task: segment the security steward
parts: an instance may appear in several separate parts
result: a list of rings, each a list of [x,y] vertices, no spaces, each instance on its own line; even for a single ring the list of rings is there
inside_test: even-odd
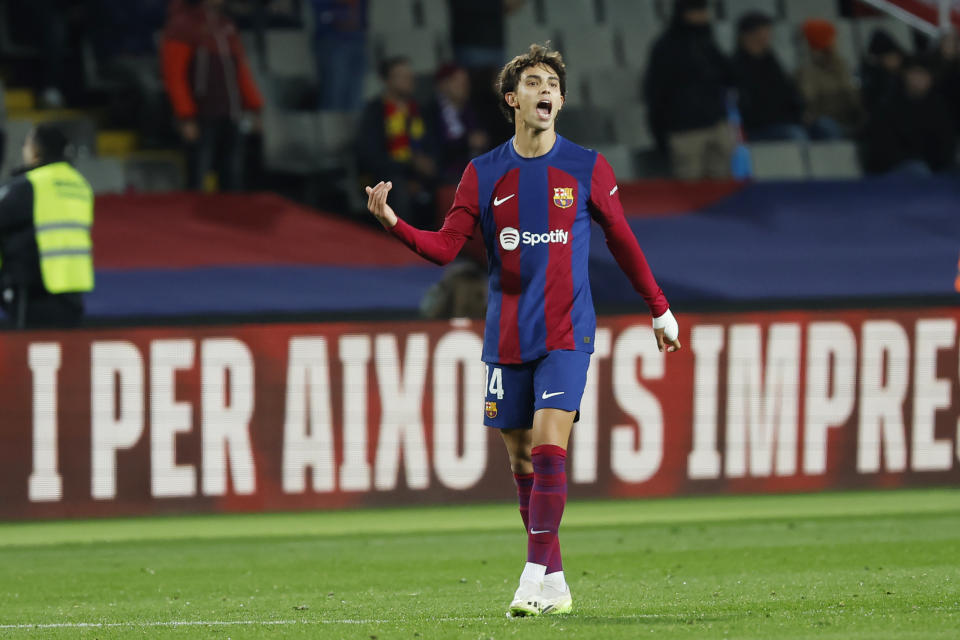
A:
[[[94,197],[90,184],[64,159],[68,141],[64,134],[53,125],[39,124],[27,135],[22,151],[24,166],[9,183],[0,188],[0,306],[6,314],[8,323],[18,328],[69,327],[79,325],[84,313],[83,294],[92,290],[94,286],[91,230],[93,222]]]

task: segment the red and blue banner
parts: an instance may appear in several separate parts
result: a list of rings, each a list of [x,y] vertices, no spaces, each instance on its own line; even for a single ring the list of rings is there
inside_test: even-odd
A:
[[[0,517],[4,519],[78,517],[167,513],[290,510],[511,499],[513,491],[508,462],[498,437],[483,426],[485,371],[479,360],[482,327],[477,323],[391,322],[374,323],[286,324],[0,333]],[[680,315],[684,350],[668,355],[657,351],[647,315],[601,318],[581,415],[570,445],[568,472],[571,497],[636,497],[960,484],[960,309],[931,307],[905,310],[796,311]]]

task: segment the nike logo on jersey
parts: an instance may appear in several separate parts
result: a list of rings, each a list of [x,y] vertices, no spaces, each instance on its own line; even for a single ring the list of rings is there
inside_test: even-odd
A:
[[[618,188],[618,186],[615,186],[609,193],[610,196],[612,196],[617,192]]]
[[[501,199],[502,198],[495,197],[493,202],[494,206],[499,206],[505,202],[513,198],[517,194],[512,194],[510,195],[505,197]]]
[[[566,392],[557,392],[548,394],[546,390],[545,390],[542,395],[542,399],[545,400],[557,396],[562,395]]]
[[[543,530],[537,531],[539,530],[531,530],[530,533],[533,534],[537,534],[550,533],[550,530]]]

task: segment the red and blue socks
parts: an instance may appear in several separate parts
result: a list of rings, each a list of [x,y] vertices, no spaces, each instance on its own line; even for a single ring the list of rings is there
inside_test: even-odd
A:
[[[543,566],[547,575],[555,574],[562,583],[562,562],[558,537],[558,531],[566,500],[567,490],[565,468],[566,450],[556,445],[539,445],[532,450],[534,474],[521,475],[515,474],[521,515],[528,534],[528,563]]]

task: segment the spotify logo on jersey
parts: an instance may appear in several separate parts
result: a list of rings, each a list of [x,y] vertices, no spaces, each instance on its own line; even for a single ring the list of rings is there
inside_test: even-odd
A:
[[[511,251],[517,248],[520,242],[520,234],[517,229],[510,227],[506,227],[502,229],[499,237],[502,248],[507,251]]]

